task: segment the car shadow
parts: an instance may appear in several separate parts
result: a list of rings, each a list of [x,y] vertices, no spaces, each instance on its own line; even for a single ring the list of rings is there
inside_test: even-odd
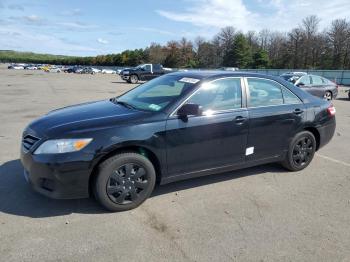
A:
[[[35,218],[39,218],[59,216],[75,213],[90,214],[100,214],[108,212],[99,205],[94,198],[71,200],[61,200],[51,199],[41,195],[33,191],[23,177],[23,168],[19,159],[5,162],[0,167],[0,212],[20,216]],[[186,180],[161,186],[157,186],[151,196],[154,197],[184,190],[194,189],[194,188],[251,175],[256,175],[268,172],[287,172],[275,163],[266,165],[230,172]]]
[[[116,84],[127,84],[127,82],[125,81],[111,81],[111,83]]]
[[[341,97],[343,98],[336,98],[336,100],[345,101],[350,101],[350,99],[349,98],[345,98]]]

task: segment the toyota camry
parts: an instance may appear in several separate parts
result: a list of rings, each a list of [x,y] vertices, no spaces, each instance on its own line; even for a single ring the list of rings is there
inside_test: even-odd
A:
[[[24,168],[24,176],[35,190],[49,197],[70,199],[75,198],[83,198],[93,195],[107,209],[113,211],[123,211],[137,207],[150,196],[156,184],[163,184],[185,179],[239,169],[278,161],[289,171],[299,171],[307,167],[313,159],[315,152],[331,140],[336,127],[335,110],[331,102],[313,96],[279,77],[240,72],[216,71],[194,71],[167,74],[143,84],[118,97],[71,106],[52,111],[29,124],[22,134],[21,158]]]

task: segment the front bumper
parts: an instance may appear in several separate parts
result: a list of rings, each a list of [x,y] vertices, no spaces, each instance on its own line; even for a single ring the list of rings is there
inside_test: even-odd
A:
[[[130,76],[128,75],[122,75],[122,79],[125,80],[129,80],[130,78]]]
[[[25,152],[21,149],[21,159],[24,169],[24,176],[34,190],[48,197],[58,199],[68,199],[85,198],[89,196],[89,178],[92,171],[92,155],[79,152],[63,154],[43,155],[35,155],[30,152]]]

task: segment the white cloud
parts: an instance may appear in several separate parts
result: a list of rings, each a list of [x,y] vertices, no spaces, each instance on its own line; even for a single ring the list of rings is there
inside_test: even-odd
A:
[[[201,0],[197,1],[191,1],[187,3],[193,3],[193,5],[189,7],[183,12],[179,13],[166,11],[162,10],[156,10],[160,15],[172,20],[177,21],[184,22],[188,22],[193,24],[197,26],[211,26],[219,28],[224,27],[230,25],[235,25],[243,29],[247,29],[249,27],[248,22],[251,16],[254,16],[246,7],[241,0]]]
[[[132,29],[140,31],[149,32],[158,33],[156,34],[171,35],[175,35],[175,34],[169,31],[159,29],[155,28],[147,27],[136,27],[132,28]]]
[[[68,10],[64,11],[60,13],[61,15],[66,16],[77,16],[82,14],[82,12],[80,8],[74,8],[76,9]]]
[[[34,15],[30,15],[22,17],[28,22],[34,23],[38,23],[42,21],[42,18],[38,17],[40,16]]]
[[[30,51],[40,53],[51,53],[73,55],[89,54],[94,54],[103,51],[92,47],[79,44],[74,44],[59,38],[52,35],[40,33],[31,33],[13,26],[5,26],[0,28],[0,46],[4,49],[15,49],[21,51]]]
[[[95,29],[99,27],[95,25],[86,24],[81,22],[80,22],[58,22],[57,25],[67,27],[65,28],[72,29]]]
[[[186,0],[187,7],[183,10],[177,12],[162,10],[155,11],[160,15],[174,21],[190,23],[198,27],[210,29],[213,27],[220,28],[227,26],[233,26],[240,30],[246,31],[249,30],[259,30],[265,28],[272,30],[278,30],[285,31],[297,26],[300,24],[302,19],[310,15],[317,15],[321,20],[321,28],[327,27],[333,19],[344,18],[350,19],[350,0],[297,0],[293,1],[281,0],[273,0],[267,1],[257,0],[252,3],[256,5],[252,8],[242,0]]]
[[[108,44],[109,42],[110,41],[100,38],[99,39],[98,37],[97,42],[103,44]]]

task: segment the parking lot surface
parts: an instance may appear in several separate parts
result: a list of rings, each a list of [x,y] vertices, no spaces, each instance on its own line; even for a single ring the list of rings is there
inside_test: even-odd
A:
[[[74,200],[52,200],[33,192],[22,176],[23,171],[19,159],[21,132],[30,121],[51,110],[73,104],[113,97],[130,89],[132,85],[124,83],[117,75],[84,75],[57,73],[45,73],[41,71],[7,70],[4,65],[0,68],[0,261],[288,261],[350,261],[350,104],[342,87],[334,104],[337,110],[337,130],[331,143],[317,153],[311,165],[305,170],[293,173],[287,172],[277,164],[273,164],[189,180],[158,187],[150,198],[136,210],[120,213],[108,213],[92,199]]]

